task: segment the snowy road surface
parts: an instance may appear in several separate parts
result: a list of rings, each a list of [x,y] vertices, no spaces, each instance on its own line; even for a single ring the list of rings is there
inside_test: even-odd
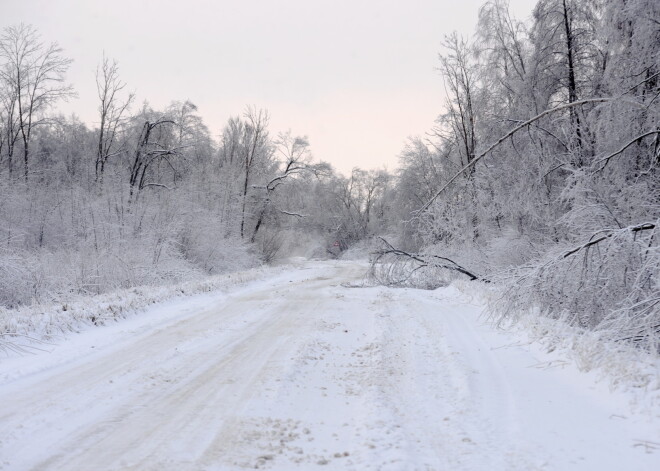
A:
[[[347,288],[340,284],[361,279],[364,265],[335,262],[312,262],[267,281],[254,282],[230,292],[171,301],[125,321],[70,337],[49,352],[17,358],[0,359],[0,470],[231,470],[236,469],[443,470],[660,470],[658,421],[630,411],[627,401],[569,367],[549,367],[509,334],[497,332],[477,320],[482,307],[452,287],[431,291],[377,288]]]

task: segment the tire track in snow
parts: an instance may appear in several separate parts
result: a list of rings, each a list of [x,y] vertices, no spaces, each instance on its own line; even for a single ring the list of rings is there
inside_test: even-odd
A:
[[[187,313],[156,329],[122,334],[117,344],[3,385],[0,391],[0,469],[103,470],[238,470],[242,469],[391,471],[472,470],[656,470],[658,457],[633,448],[639,435],[652,441],[658,434],[638,423],[563,371],[529,368],[539,362],[530,351],[477,320],[480,309],[451,287],[432,291],[378,288],[349,289],[338,284],[361,277],[361,265],[317,263],[306,279],[297,272],[297,281],[282,280],[250,287],[205,310]]]
[[[19,469],[139,469],[179,469],[173,463],[161,462],[160,456],[174,455],[174,463],[191,463],[214,428],[221,427],[228,410],[245,401],[249,389],[259,381],[259,376],[276,354],[290,350],[292,334],[304,330],[306,314],[318,301],[306,291],[332,283],[325,280],[306,280],[231,297],[230,301],[146,334],[130,338],[118,348],[95,354],[11,385],[0,392],[0,402],[16,405],[10,410],[4,408],[3,429],[0,445],[2,461],[13,470],[17,462]],[[299,289],[304,296],[295,296]]]

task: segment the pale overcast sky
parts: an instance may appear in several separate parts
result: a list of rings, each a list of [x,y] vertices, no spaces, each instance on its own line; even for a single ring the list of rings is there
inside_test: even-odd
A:
[[[436,69],[442,36],[455,30],[463,34],[473,34],[482,0],[233,0],[0,0],[1,27],[23,22],[35,25],[46,42],[57,41],[74,61],[67,76],[80,97],[58,108],[68,113],[73,112],[92,126],[98,113],[94,73],[103,53],[119,62],[121,77],[136,94],[137,103],[147,100],[154,108],[162,108],[174,100],[189,100],[195,103],[213,135],[218,135],[229,116],[241,114],[248,104],[268,109],[271,115],[271,132],[290,130],[309,137],[315,157],[330,162],[345,174],[353,168],[396,167],[397,157],[407,137],[427,131],[441,110],[444,92],[442,81]],[[527,18],[535,2],[531,0],[511,0],[512,9],[518,17]]]

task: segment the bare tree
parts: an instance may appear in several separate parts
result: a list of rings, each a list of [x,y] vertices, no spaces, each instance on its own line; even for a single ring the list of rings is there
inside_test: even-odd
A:
[[[448,124],[450,134],[448,138],[454,141],[458,150],[461,165],[469,164],[474,158],[477,144],[476,137],[476,116],[474,104],[477,83],[476,68],[471,65],[471,48],[467,41],[453,33],[445,38],[444,45],[448,52],[440,57],[441,63],[441,71],[445,80],[445,85],[447,89],[446,113],[443,117]]]
[[[566,103],[574,103],[589,95],[594,96],[598,90],[607,61],[607,52],[598,47],[597,26],[600,22],[601,0],[540,0],[535,7],[534,14],[535,24],[532,30],[532,39],[534,43],[534,59],[538,65],[539,75],[546,77],[540,82],[553,103],[543,104],[547,108],[556,106],[557,102]],[[571,137],[570,142],[574,147],[573,152],[572,165],[578,167],[588,164],[585,160],[586,155],[593,152],[591,145],[590,130],[584,118],[583,110],[571,107],[569,111]]]
[[[283,167],[277,175],[269,180],[262,188],[266,193],[251,239],[251,243],[255,241],[257,233],[262,225],[265,216],[272,203],[272,195],[276,189],[286,181],[303,172],[309,170],[313,170],[310,166],[311,154],[307,137],[293,136],[289,130],[286,134],[281,132],[275,144],[278,154],[283,158],[281,165]],[[297,214],[287,211],[280,211],[286,215],[301,216]]]
[[[485,65],[492,68],[491,73],[498,76],[501,85],[505,87],[509,93],[513,92],[511,82],[513,78],[519,81],[525,80],[527,58],[525,54],[525,46],[523,39],[526,32],[524,24],[514,18],[509,11],[508,0],[489,0],[480,8],[477,36],[480,48],[479,55],[485,57]]]
[[[239,159],[240,147],[242,139],[245,133],[245,123],[238,117],[231,117],[223,130],[219,152],[220,161],[220,165],[223,166],[227,165],[232,166]]]
[[[45,122],[43,115],[47,108],[59,99],[65,99],[73,95],[73,89],[64,83],[64,76],[72,60],[63,57],[61,48],[55,42],[48,45],[41,42],[39,34],[32,26],[21,24],[5,28],[0,38],[0,79],[10,91],[10,97],[14,99],[17,110],[16,118],[20,137],[23,146],[24,178],[28,181],[29,169],[30,145],[34,127]]]
[[[122,121],[122,116],[129,107],[135,97],[132,93],[122,100],[118,95],[127,85],[119,79],[119,71],[117,61],[111,61],[104,56],[102,62],[96,72],[96,83],[98,95],[100,102],[99,108],[100,122],[98,145],[95,167],[95,180],[102,184],[105,165],[108,160],[115,152],[117,131]]]
[[[13,158],[15,146],[19,136],[19,131],[17,119],[16,104],[16,98],[15,90],[3,83],[0,91],[0,160],[5,154],[7,158],[7,163],[10,179],[13,173]]]
[[[260,157],[264,157],[271,152],[267,128],[269,120],[268,112],[264,110],[259,110],[249,107],[244,115],[246,122],[244,130],[245,134],[242,163],[244,174],[242,197],[242,205],[240,231],[241,237],[244,237],[244,230],[245,226],[247,198],[251,171],[256,164]]]
[[[473,46],[465,39],[454,33],[445,37],[444,45],[447,51],[445,55],[440,56],[442,73],[444,78],[447,95],[445,107],[446,111],[438,120],[439,126],[437,134],[451,150],[448,154],[453,161],[458,161],[461,166],[469,165],[476,158],[477,140],[477,115],[476,100],[478,84],[478,68],[474,60]],[[474,175],[474,167],[470,167],[470,172],[466,174],[467,183],[464,192],[467,201],[471,203],[465,210],[465,216],[470,222],[471,227],[466,230],[475,240],[478,236],[478,207]]]
[[[140,191],[147,187],[152,187],[167,188],[167,185],[159,181],[148,182],[148,173],[154,164],[163,162],[170,168],[175,182],[176,180],[177,171],[170,158],[179,154],[180,147],[171,146],[154,138],[155,131],[164,129],[167,125],[175,125],[175,122],[162,116],[153,122],[146,120],[139,135],[131,169],[129,182],[130,186],[129,202],[137,200]]]

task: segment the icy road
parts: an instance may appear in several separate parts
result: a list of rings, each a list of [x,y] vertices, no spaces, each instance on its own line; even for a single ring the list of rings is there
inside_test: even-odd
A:
[[[493,329],[478,319],[483,307],[454,288],[425,291],[405,289],[343,287],[361,278],[366,267],[355,263],[311,262],[295,269],[221,293],[171,301],[125,321],[71,336],[45,353],[0,360],[0,470],[232,470],[236,469],[309,470],[660,470],[658,414],[632,413],[626,400],[570,366],[554,367],[511,335]]]

